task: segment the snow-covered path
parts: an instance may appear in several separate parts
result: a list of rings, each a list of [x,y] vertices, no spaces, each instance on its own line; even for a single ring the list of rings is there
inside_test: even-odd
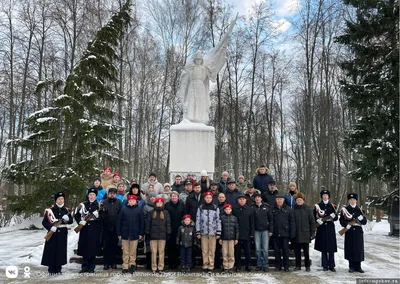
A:
[[[357,278],[400,278],[400,272],[399,239],[388,236],[389,226],[387,221],[369,223],[366,227],[364,236],[365,244],[365,260],[362,264],[365,274],[354,273],[348,274],[348,263],[344,258],[344,238],[337,235],[338,251],[335,255],[337,273],[323,272],[320,266],[320,254],[313,249],[313,244],[310,245],[310,256],[313,261],[310,274],[304,271],[286,273],[273,271],[268,273],[243,273],[230,276],[218,273],[212,276],[205,277],[200,274],[180,275],[176,273],[167,273],[163,276],[154,277],[148,272],[140,268],[134,275],[121,275],[119,270],[106,273],[98,266],[95,275],[83,276],[78,274],[81,265],[70,263],[63,267],[63,275],[52,277],[46,276],[47,268],[40,265],[44,243],[43,239],[46,230],[19,230],[33,224],[40,228],[41,219],[37,218],[13,227],[0,229],[0,283],[54,283],[58,282],[65,283],[94,283],[98,282],[107,283],[157,283],[164,284],[181,283],[206,284],[221,283],[305,283],[309,284],[318,283],[355,283]],[[78,235],[70,229],[69,236],[69,245],[68,252],[70,257],[77,245]],[[7,266],[18,266],[19,276],[14,279],[7,278],[5,271]],[[24,278],[24,268],[30,271],[30,278]]]

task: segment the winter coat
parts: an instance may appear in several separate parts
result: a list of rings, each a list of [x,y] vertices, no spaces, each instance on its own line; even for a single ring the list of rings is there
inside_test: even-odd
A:
[[[170,217],[168,211],[162,209],[164,208],[156,207],[155,207],[153,211],[151,211],[147,214],[146,225],[145,233],[149,236],[149,240],[168,240],[170,236],[171,232],[171,222]],[[163,212],[165,218],[161,219],[161,212]],[[155,219],[153,216],[155,213]]]
[[[125,194],[119,194],[117,193],[116,197],[119,201],[120,199],[121,204],[121,208],[123,205],[123,203],[125,199]]]
[[[218,202],[217,206],[220,212],[220,215],[226,214],[224,212],[223,206],[228,203],[224,202],[222,203]]]
[[[300,206],[296,204],[293,210],[295,219],[296,233],[295,242],[298,243],[310,243],[311,241],[311,237],[315,236],[315,222],[313,214],[311,208],[305,204],[304,204]]]
[[[164,200],[164,203],[166,203],[170,201],[170,198],[172,191],[170,190],[166,191],[164,191],[160,194],[160,198],[161,196]]]
[[[221,218],[221,227],[222,225],[221,234],[221,239],[224,240],[239,240],[239,225],[236,217],[232,214],[226,215],[228,214],[223,214],[219,217]]]
[[[184,190],[179,194],[179,198],[185,205],[186,203],[186,201],[188,197],[193,191],[189,192],[185,190]]]
[[[201,191],[201,193],[205,193],[205,192],[209,191],[211,182],[208,176],[207,179],[203,181],[204,180],[200,179]]]
[[[101,245],[101,224],[99,218],[95,218],[87,222],[85,226],[80,230],[79,235],[78,249],[77,254],[83,257],[94,257],[100,255]],[[82,203],[83,205],[90,214],[97,210],[99,213],[99,204],[96,199],[92,204],[88,200]],[[81,214],[81,210],[79,210],[75,213],[74,217],[77,223],[84,219]]]
[[[325,252],[332,253],[337,251],[337,247],[336,234],[334,222],[338,219],[337,215],[334,219],[330,218],[317,228],[316,233],[315,244],[314,249],[321,252]],[[325,210],[325,212],[321,217],[314,206],[313,212],[315,220],[329,216],[331,213],[335,213],[336,206],[329,201],[328,204],[324,204],[322,200],[318,203],[321,210]]]
[[[364,261],[364,249],[363,230],[361,225],[365,225],[367,223],[367,219],[364,217],[361,221],[357,219],[360,216],[363,216],[361,209],[357,206],[354,208],[347,204],[346,208],[349,213],[352,217],[349,219],[346,218],[342,211],[340,217],[340,223],[342,227],[346,227],[353,218],[357,220],[357,225],[353,225],[350,229],[346,231],[345,235],[344,246],[344,256],[348,261],[353,262],[359,262]]]
[[[263,194],[269,191],[268,185],[270,181],[273,181],[273,178],[267,172],[264,174],[260,174],[258,169],[257,168],[257,173],[258,173],[253,179],[253,184],[254,188],[260,190],[262,194]]]
[[[108,175],[107,176],[104,172],[100,174],[101,182],[102,187],[105,189],[107,189],[109,185],[111,185],[113,182],[113,174]]]
[[[235,204],[237,205],[233,206],[232,213],[237,219],[239,226],[239,240],[250,240],[250,236],[254,236],[255,225],[254,227],[254,211],[252,208],[245,204],[244,206],[240,206],[239,204]]]
[[[144,236],[144,217],[143,210],[137,205],[132,206],[128,205],[122,208],[117,223],[117,235],[122,237],[123,240],[138,240],[140,236]]]
[[[230,182],[230,178],[227,179],[227,181],[224,181],[221,176],[221,179],[220,179],[218,188],[220,192],[224,193],[228,190],[227,183],[229,180]]]
[[[176,191],[176,192],[180,193],[184,191],[184,184],[181,182],[180,184],[176,184],[176,182],[174,182],[174,184],[172,186],[172,191]]]
[[[174,204],[172,201],[166,203],[164,209],[168,212],[170,216],[171,226],[171,236],[169,240],[169,243],[175,243],[178,230],[181,224],[182,217],[184,216],[185,212],[185,207],[182,201],[178,200],[178,202]]]
[[[272,209],[273,219],[273,233],[274,237],[283,237],[292,239],[294,238],[296,234],[296,230],[294,214],[292,209],[285,204],[284,203],[280,209],[276,204],[270,209]]]
[[[69,218],[68,221],[62,221],[63,227],[57,228],[56,232],[52,236],[50,240],[45,242],[44,247],[43,255],[42,256],[41,265],[48,266],[61,266],[67,264],[67,239],[68,229],[64,225],[73,223],[73,219],[71,216],[71,209],[64,207],[64,206],[60,208],[56,205],[54,205],[49,208],[56,219],[61,220],[63,215],[68,215]],[[54,225],[50,222],[49,217],[46,211],[42,221],[42,224],[46,230],[50,231],[51,227]]]
[[[206,203],[201,205],[200,205],[197,211],[196,218],[197,222],[196,223],[196,234],[213,236],[216,235],[221,235],[221,226],[220,213],[218,208],[215,204],[211,203]]]
[[[150,181],[150,180],[142,185],[141,191],[145,193],[144,194],[148,195],[148,188],[150,184],[153,184],[154,186],[154,190],[158,196],[160,194],[164,191],[164,189],[161,183],[158,182],[157,179],[153,182]]]
[[[294,195],[298,193],[298,192],[296,189],[293,193],[293,194],[290,192],[285,193],[284,196],[284,201],[286,205],[293,209],[296,204],[296,202],[294,198]]]
[[[251,207],[253,208],[254,212],[254,217],[255,231],[264,231],[273,232],[273,227],[274,227],[272,211],[269,205],[269,204],[262,202],[260,206],[254,203]]]
[[[175,241],[176,239],[176,244],[186,248],[188,247],[192,247],[196,242],[196,238],[195,225],[193,221],[191,221],[189,225],[186,225],[183,220],[182,222],[181,220],[181,226],[179,226],[176,234]]]
[[[193,193],[190,194],[186,201],[185,208],[186,206],[186,214],[190,214],[191,215],[191,219],[196,223],[197,221],[196,216],[199,206],[205,203],[204,198],[202,194],[196,195],[194,191]]]
[[[100,211],[100,218],[102,222],[103,232],[104,230],[111,231],[115,231],[118,218],[121,208],[121,201],[117,199],[112,199],[108,198],[103,201],[103,205]]]
[[[255,201],[254,200],[254,194],[256,193],[261,194],[261,192],[259,190],[255,189],[253,194],[251,196],[248,191],[247,189],[244,193],[246,197],[246,203],[248,206],[252,206],[253,205]]]
[[[245,194],[248,189],[247,185],[248,183],[249,182],[245,181],[241,183],[240,182],[236,182],[236,187],[240,193]]]
[[[268,191],[262,194],[262,198],[263,202],[267,203],[269,204],[271,208],[275,205],[275,197],[278,192],[278,190],[275,190],[272,192],[268,190]]]
[[[226,203],[231,204],[233,206],[237,204],[237,197],[242,194],[235,188],[234,192],[228,189],[225,193],[226,199]]]

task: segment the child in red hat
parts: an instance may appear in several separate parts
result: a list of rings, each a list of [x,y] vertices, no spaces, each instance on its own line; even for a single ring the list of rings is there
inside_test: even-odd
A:
[[[232,204],[225,204],[223,207],[225,214],[221,214],[221,222],[222,226],[221,233],[221,238],[218,242],[222,245],[223,263],[224,271],[227,273],[232,273],[232,269],[234,265],[235,260],[234,247],[238,242],[239,236],[239,227],[237,219],[232,213]]]
[[[147,214],[146,221],[146,227],[145,231],[146,235],[146,239],[150,239],[150,244],[152,268],[153,274],[158,273],[163,273],[164,267],[164,253],[166,241],[169,239],[171,232],[171,222],[169,213],[163,207],[164,203],[164,199],[159,197],[155,199],[155,205],[154,209]],[[158,255],[158,266],[157,263],[157,253]]]
[[[190,272],[190,268],[192,264],[192,247],[194,246],[196,239],[195,225],[191,218],[191,214],[185,214],[182,219],[182,224],[179,228],[177,233],[176,242],[177,245],[180,245],[180,256],[181,272]]]

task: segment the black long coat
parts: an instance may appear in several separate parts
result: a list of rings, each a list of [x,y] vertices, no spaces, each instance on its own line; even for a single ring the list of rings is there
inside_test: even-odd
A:
[[[361,226],[357,226],[353,225],[345,234],[344,251],[345,257],[348,261],[353,262],[360,262],[364,260],[364,249],[363,230]],[[349,205],[345,207],[352,216],[351,220],[344,217],[343,211],[340,215],[340,223],[342,227],[346,227],[353,218],[357,220],[358,225],[364,225],[367,223],[367,219],[364,217],[361,221],[357,219],[360,215],[363,215],[359,207],[357,205],[354,209]]]
[[[155,209],[147,214],[145,226],[145,234],[149,236],[149,240],[166,240],[170,237],[171,231],[171,224],[170,217],[168,211],[161,209],[163,208],[155,207]],[[163,212],[164,217],[162,220],[161,217],[161,212]],[[156,213],[155,218],[153,218],[153,213]]]
[[[334,218],[329,218],[329,220],[325,222],[317,228],[317,230],[314,249],[315,249],[321,252],[326,252],[330,253],[337,252],[337,245],[335,228],[334,221],[338,220],[337,216]],[[326,217],[330,215],[331,213],[335,213],[336,206],[329,201],[328,204],[324,204],[322,200],[318,204],[321,210],[325,210],[325,214],[323,216],[319,216],[315,206],[313,211],[315,219],[316,220],[320,218]]]
[[[300,206],[296,204],[293,209],[295,220],[296,229],[296,233],[295,242],[298,243],[310,243],[311,241],[311,237],[314,236],[316,228],[315,227],[315,221],[311,208],[305,204],[304,204]]]
[[[78,251],[77,254],[83,257],[92,257],[96,256],[100,254],[101,246],[101,223],[99,218],[90,221],[83,227],[79,233]],[[99,203],[95,200],[92,204],[88,200],[82,203],[88,212],[92,213],[97,210],[99,213]],[[78,224],[83,219],[79,210],[75,215],[75,219]]]
[[[245,204],[244,206],[239,206],[241,205],[237,204],[232,208],[232,213],[237,219],[237,220],[239,227],[239,240],[250,240],[250,236],[254,236],[255,227],[254,222],[254,209]]]
[[[169,244],[175,244],[178,230],[181,225],[182,219],[185,213],[185,207],[183,202],[179,200],[176,204],[170,201],[166,203],[164,209],[169,213],[171,224],[171,235],[169,240],[168,241]]]
[[[191,215],[191,219],[196,223],[196,218],[197,210],[199,207],[201,205],[205,203],[203,195],[200,192],[200,195],[196,195],[195,192],[193,192],[187,197],[185,205],[186,207],[186,214],[190,214]],[[199,197],[199,200],[196,198]]]
[[[67,264],[67,236],[68,232],[67,228],[58,228],[49,241],[45,242],[41,265],[48,266],[61,266]],[[73,224],[73,219],[70,213],[70,209],[63,207],[60,208],[56,205],[54,205],[49,208],[52,210],[53,214],[56,219],[62,219],[62,216],[68,215],[69,219],[66,223],[63,219],[62,224]],[[42,224],[49,232],[53,225],[50,221],[46,212],[42,220]]]
[[[272,210],[273,220],[273,237],[277,237],[289,238],[291,239],[295,237],[295,231],[296,231],[294,215],[293,210],[284,203],[280,209],[276,204],[270,209]]]

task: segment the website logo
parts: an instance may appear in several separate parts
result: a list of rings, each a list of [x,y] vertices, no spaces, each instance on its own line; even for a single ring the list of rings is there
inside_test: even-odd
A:
[[[18,267],[14,266],[8,266],[6,269],[6,274],[7,278],[17,278],[18,274]]]

